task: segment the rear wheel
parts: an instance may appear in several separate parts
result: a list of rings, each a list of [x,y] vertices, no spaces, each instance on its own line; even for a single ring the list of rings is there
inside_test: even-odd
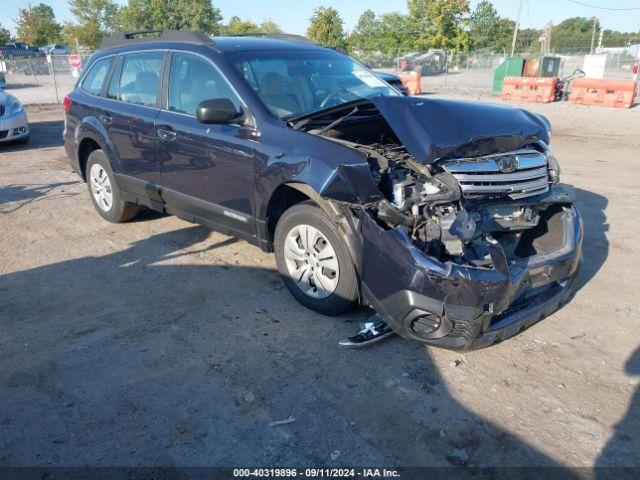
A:
[[[303,203],[292,207],[283,214],[276,227],[274,243],[278,269],[288,289],[299,302],[311,309],[327,315],[338,315],[354,305],[358,297],[358,286],[355,268],[348,251],[335,226],[319,207],[309,203]]]
[[[117,223],[128,221],[134,217],[138,212],[139,207],[136,203],[128,202],[123,200],[106,156],[102,150],[94,150],[89,156],[86,167],[87,177],[87,183],[90,195],[95,208],[102,218],[110,222]]]

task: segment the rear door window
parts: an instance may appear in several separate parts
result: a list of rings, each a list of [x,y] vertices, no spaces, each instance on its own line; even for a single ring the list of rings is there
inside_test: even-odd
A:
[[[95,95],[101,95],[108,72],[113,62],[113,57],[102,59],[94,63],[84,79],[81,88],[86,92]]]
[[[165,52],[151,52],[149,53],[130,54],[125,56],[122,66],[122,70],[119,81],[118,94],[118,99],[125,102],[141,105],[155,107],[157,104],[160,82],[160,78]]]

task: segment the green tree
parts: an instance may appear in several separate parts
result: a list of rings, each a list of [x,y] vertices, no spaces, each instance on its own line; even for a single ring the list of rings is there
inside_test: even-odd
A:
[[[343,21],[336,9],[332,7],[317,7],[310,20],[310,24],[307,30],[307,37],[318,44],[328,47],[343,50],[347,49],[347,43],[343,27]]]
[[[467,15],[469,11],[469,0],[408,0],[409,20],[409,29],[412,35],[414,49],[421,50],[432,48],[441,48],[454,51],[463,51],[469,48],[469,34],[467,30]]]
[[[383,15],[380,19],[379,24],[379,35],[376,49],[386,53],[406,52],[413,49],[413,37],[411,33],[409,18],[398,12],[392,12]]]
[[[526,29],[520,29],[518,33],[516,45],[516,52],[541,53],[541,47],[540,38],[543,33],[539,30],[528,28]],[[515,27],[515,22],[512,22],[513,26],[510,30],[510,32],[507,51],[510,51],[512,40],[513,30]]]
[[[105,37],[118,29],[119,9],[117,5],[111,0],[69,0],[69,8],[74,18],[74,22],[65,24],[64,33],[65,40],[70,47],[77,46],[84,46],[92,48],[97,48]]]
[[[282,33],[280,26],[273,21],[269,19],[267,19],[262,22],[260,26],[260,30],[264,33],[277,34]]]
[[[617,47],[631,43],[633,44],[640,43],[640,31],[636,32],[622,32],[610,30],[604,30],[603,32],[602,47]]]
[[[359,51],[370,51],[379,49],[380,23],[376,17],[375,13],[372,10],[368,9],[363,12],[349,37],[348,42],[351,49]]]
[[[552,29],[551,45],[553,50],[561,52],[578,51],[590,51],[592,34],[594,23],[593,19],[582,17],[574,17],[566,19]],[[600,28],[599,23],[596,19],[596,30],[595,35],[597,40]]]
[[[11,37],[10,32],[9,30],[5,28],[0,24],[0,45],[3,45],[11,41]]]
[[[500,17],[490,1],[480,1],[477,5],[470,17],[470,40],[471,44],[474,49],[494,50],[499,42],[502,32],[502,26]]]
[[[18,12],[17,27],[16,29],[18,38],[25,43],[37,46],[42,46],[60,41],[61,38],[62,26],[55,21],[55,16],[51,7],[43,3],[40,3],[35,6],[28,5],[26,8],[19,8]]]
[[[218,8],[213,7],[211,0],[129,0],[127,5],[121,8],[120,23],[125,30],[185,29],[198,31],[211,35],[216,35],[220,33],[222,16]]]
[[[230,19],[228,24],[221,29],[221,34],[226,35],[249,35],[255,33],[259,33],[263,30],[255,23],[249,20],[241,20],[239,17],[235,16]]]

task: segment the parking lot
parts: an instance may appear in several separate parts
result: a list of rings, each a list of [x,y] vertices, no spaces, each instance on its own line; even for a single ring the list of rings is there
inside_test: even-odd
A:
[[[107,224],[95,213],[84,184],[70,171],[61,141],[63,123],[60,107],[33,107],[28,111],[33,128],[30,145],[0,145],[0,427],[0,464],[8,466],[336,466],[340,465],[485,466],[640,467],[640,299],[638,293],[640,254],[638,211],[640,203],[640,109],[622,110],[583,107],[566,104],[531,104],[526,107],[547,115],[554,125],[552,147],[563,168],[563,181],[575,185],[585,224],[585,256],[580,288],[574,300],[557,313],[513,339],[484,350],[465,354],[425,347],[397,337],[362,351],[341,350],[337,341],[353,333],[368,311],[330,318],[306,310],[289,295],[277,275],[273,257],[247,244],[171,217],[148,212],[128,224]],[[587,471],[571,469],[566,475],[586,475]]]

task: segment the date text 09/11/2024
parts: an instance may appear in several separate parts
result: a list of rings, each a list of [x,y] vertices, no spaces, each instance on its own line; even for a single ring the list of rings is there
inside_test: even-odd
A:
[[[355,477],[372,478],[399,478],[400,474],[397,470],[382,468],[364,468],[360,469],[348,468],[309,468],[302,470],[291,468],[269,468],[265,469],[233,469],[233,478],[248,477],[269,477],[292,478],[296,477],[311,478],[351,478]]]

